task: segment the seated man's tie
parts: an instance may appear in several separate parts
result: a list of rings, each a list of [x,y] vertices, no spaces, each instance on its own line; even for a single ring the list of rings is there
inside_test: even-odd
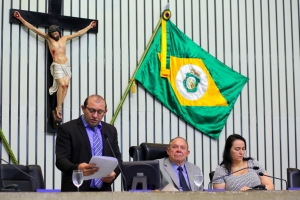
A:
[[[180,185],[181,186],[183,191],[190,191],[190,189],[187,184],[183,174],[182,172],[183,170],[181,166],[180,166],[176,169],[179,171],[179,175]]]

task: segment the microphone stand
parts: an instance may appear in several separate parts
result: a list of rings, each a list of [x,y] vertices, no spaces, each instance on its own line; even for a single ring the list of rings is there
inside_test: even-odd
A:
[[[127,191],[127,183],[124,175],[119,163],[119,160],[118,162],[118,167],[120,170],[121,175],[123,179],[125,186],[123,186],[123,190],[126,191]],[[108,137],[104,132],[104,138],[106,139],[109,146],[112,152],[114,157],[117,159],[113,150],[108,139]]]
[[[245,169],[252,169],[257,170],[260,168],[256,166],[252,167],[248,167],[242,168],[240,169],[225,175],[212,180],[213,181],[210,181],[208,185],[208,189],[212,189],[212,182],[216,180],[220,179],[235,173],[241,171]]]

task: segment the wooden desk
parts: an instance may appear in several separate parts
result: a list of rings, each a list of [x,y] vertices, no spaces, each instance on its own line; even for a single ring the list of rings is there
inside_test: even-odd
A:
[[[217,200],[235,200],[239,199],[246,200],[254,200],[258,199],[269,200],[291,200],[300,199],[300,191],[288,191],[285,190],[281,191],[261,191],[239,192],[186,192],[155,192],[143,193],[121,192],[76,192],[68,193],[70,192],[48,193],[20,192],[12,193],[0,193],[0,200],[13,200],[17,199],[28,200],[65,200],[69,199],[76,200],[83,200],[87,199],[96,200],[102,199],[109,200],[155,200],[159,199],[166,200],[181,200],[185,199],[192,200],[206,199]]]

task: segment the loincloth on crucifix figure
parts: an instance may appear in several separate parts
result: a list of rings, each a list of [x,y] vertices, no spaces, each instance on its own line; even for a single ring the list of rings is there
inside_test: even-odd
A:
[[[62,36],[61,33],[60,27],[55,25],[51,25],[48,30],[48,34],[38,29],[34,26],[25,20],[18,11],[14,11],[14,17],[21,21],[25,27],[26,27],[37,34],[45,39],[48,45],[53,61],[50,67],[51,74],[53,77],[53,85],[49,89],[50,96],[56,92],[57,98],[57,104],[55,110],[52,111],[52,116],[55,122],[62,122],[62,105],[67,93],[71,76],[71,67],[68,61],[66,54],[66,45],[67,41],[73,39],[82,35],[88,32],[92,28],[96,27],[96,23],[97,22],[93,21],[86,27],[73,34],[69,35]]]
[[[52,76],[53,76],[53,84],[49,89],[49,94],[52,95],[56,92],[57,92],[57,104],[56,109],[52,111],[53,119],[56,121],[61,121],[62,119],[62,111],[61,113],[62,104],[64,100],[67,93],[70,80],[71,76],[71,67],[68,61],[64,64],[61,64],[53,62],[50,67],[50,71]]]

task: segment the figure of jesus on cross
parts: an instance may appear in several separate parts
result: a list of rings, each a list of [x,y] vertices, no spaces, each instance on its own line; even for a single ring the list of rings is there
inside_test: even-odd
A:
[[[74,34],[62,36],[59,26],[51,25],[48,30],[48,34],[38,29],[34,26],[25,20],[18,11],[14,11],[14,17],[21,21],[25,27],[26,27],[40,36],[44,38],[47,42],[53,61],[50,67],[51,74],[53,77],[53,85],[49,89],[49,94],[51,95],[57,91],[57,104],[56,108],[52,112],[55,121],[62,121],[62,104],[67,93],[70,80],[71,76],[71,67],[66,56],[66,43],[67,41],[80,36],[88,32],[92,28],[96,27],[96,22],[92,21],[86,28],[80,30]]]

